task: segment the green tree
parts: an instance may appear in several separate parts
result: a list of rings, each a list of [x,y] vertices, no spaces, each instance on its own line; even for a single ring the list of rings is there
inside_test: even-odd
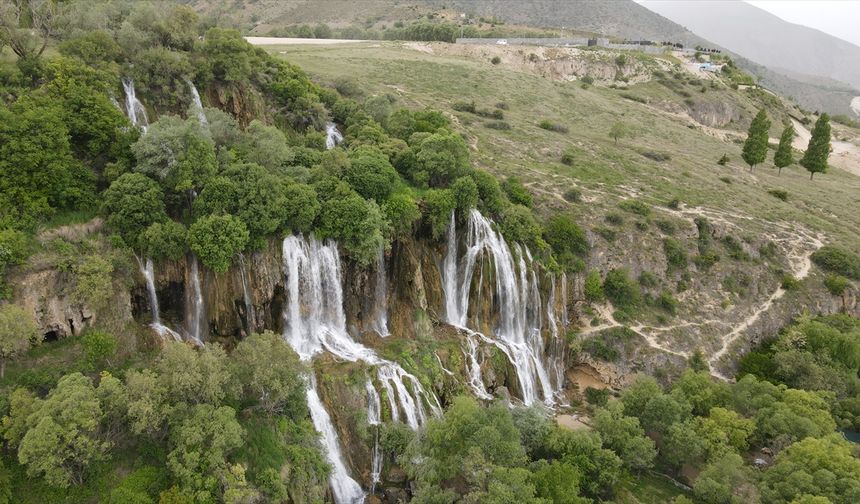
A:
[[[743,458],[736,454],[730,454],[710,463],[701,473],[694,484],[693,492],[699,502],[706,504],[743,504],[759,502],[759,495],[752,476],[748,468],[744,466]]]
[[[135,370],[129,371],[126,376],[126,386],[128,401],[128,415],[131,431],[135,434],[147,434],[153,437],[157,437],[161,434],[168,415],[171,411],[168,402],[168,386],[161,381],[156,373],[148,368],[141,371]]]
[[[383,214],[388,222],[390,230],[395,238],[406,238],[411,236],[414,223],[421,217],[421,213],[415,200],[410,193],[404,192],[399,192],[391,195],[387,201],[381,207]]]
[[[594,417],[594,427],[603,440],[604,446],[616,452],[628,467],[637,471],[649,469],[653,464],[656,453],[654,442],[646,436],[637,418],[624,415],[624,407],[622,403],[616,401],[608,404],[606,408],[597,411]]]
[[[262,334],[253,334],[239,343],[230,356],[230,364],[231,374],[243,388],[244,398],[249,401],[256,401],[265,412],[270,415],[287,412],[288,413],[299,412],[299,416],[303,416],[306,410],[305,399],[305,383],[302,366],[296,353],[286,344],[281,336],[267,330]]]
[[[544,250],[547,246],[542,236],[543,232],[541,225],[537,221],[533,212],[527,207],[520,205],[511,205],[505,211],[499,225],[501,231],[506,240],[511,243],[518,242],[527,245],[530,249],[540,251]]]
[[[186,228],[181,223],[168,219],[163,222],[155,222],[148,227],[139,235],[138,246],[144,256],[158,260],[162,259],[179,260],[184,256],[187,249],[187,241],[188,233]]]
[[[18,459],[26,468],[30,476],[42,475],[50,485],[63,487],[82,483],[85,471],[89,464],[103,458],[110,444],[101,439],[99,429],[103,414],[91,380],[78,372],[62,377],[38,408],[26,419],[30,427],[18,446]]]
[[[217,344],[210,344],[200,349],[195,349],[182,342],[169,342],[163,348],[156,365],[158,380],[165,385],[169,402],[193,404],[204,403],[218,405],[227,397],[232,396],[234,383],[231,379],[225,351]]]
[[[794,163],[792,148],[792,142],[795,132],[793,125],[789,124],[782,132],[777,150],[774,156],[774,163],[778,170],[780,175],[782,169]]]
[[[558,257],[581,255],[586,253],[588,249],[588,245],[585,232],[580,226],[578,226],[571,216],[564,214],[556,215],[547,220],[544,226],[544,239],[550,246]]]
[[[504,209],[506,203],[504,194],[496,177],[485,171],[480,169],[476,169],[471,171],[471,176],[475,181],[478,191],[480,202],[480,210],[484,215],[495,216],[500,214]]]
[[[235,148],[239,157],[249,163],[253,163],[262,166],[272,173],[278,175],[293,175],[293,167],[296,163],[296,151],[288,144],[285,134],[276,127],[267,125],[258,120],[254,120],[247,126]]]
[[[323,238],[333,238],[362,266],[368,265],[376,259],[378,250],[385,245],[384,233],[387,233],[386,223],[379,207],[375,202],[366,200],[359,195],[345,184],[340,182],[331,193],[326,195],[319,217],[319,235]]]
[[[450,222],[451,213],[455,211],[457,202],[452,191],[448,189],[430,189],[424,193],[423,199],[425,220],[430,224],[431,232],[434,239],[443,236]]]
[[[502,188],[512,203],[531,208],[533,204],[533,199],[531,194],[528,190],[517,177],[508,177],[502,184]]]
[[[591,269],[587,275],[584,284],[584,293],[587,300],[591,302],[599,302],[604,299],[603,282],[598,269]]]
[[[356,192],[367,199],[372,199],[380,203],[386,200],[398,179],[398,175],[385,154],[376,147],[363,145],[350,152],[349,157],[350,161],[344,173],[344,178]]]
[[[771,124],[764,109],[760,109],[752,121],[748,131],[748,137],[743,145],[742,158],[750,166],[750,172],[755,165],[764,162],[767,154],[768,142],[768,134]]]
[[[721,382],[715,382],[707,372],[695,372],[687,369],[673,385],[671,394],[680,400],[688,402],[692,407],[693,414],[700,416],[706,416],[713,407],[725,405],[730,395],[728,386]]]
[[[319,213],[321,207],[316,192],[312,187],[305,184],[291,184],[286,187],[284,191],[285,200],[284,211],[284,220],[283,227],[294,232],[309,232],[312,228],[313,224]]]
[[[756,425],[756,436],[761,442],[782,445],[811,436],[820,437],[827,435],[835,430],[836,424],[831,415],[828,404],[819,393],[793,389],[786,389],[783,394],[781,400],[759,409],[755,417]]]
[[[166,190],[180,194],[189,193],[194,190],[200,191],[207,181],[215,174],[217,167],[214,142],[205,132],[202,125],[194,118],[184,119],[174,116],[164,116],[151,125],[146,135],[142,136],[131,148],[138,163],[134,167],[135,172],[142,173],[160,181]]]
[[[810,502],[802,499],[804,495],[824,497],[834,504],[847,504],[860,502],[860,460],[852,452],[852,445],[836,433],[824,438],[811,437],[795,443],[778,454],[774,463],[762,476],[761,489],[765,502],[772,503]]]
[[[537,496],[548,500],[554,504],[585,504],[591,501],[579,495],[582,476],[578,469],[570,464],[559,461],[553,461],[549,463],[544,463],[535,472],[534,477]]]
[[[449,186],[456,201],[456,209],[458,214],[463,217],[467,216],[470,211],[478,206],[479,195],[477,185],[471,177],[465,176],[457,179]]]
[[[31,315],[23,308],[13,304],[2,304],[0,308],[0,380],[5,376],[5,369],[8,361],[19,356],[36,344],[40,342],[38,330]]]
[[[156,182],[143,174],[135,173],[128,173],[121,176],[110,185],[102,194],[102,205],[107,224],[121,234],[127,243],[136,244],[141,233],[152,224],[166,220],[163,193]]]
[[[228,270],[234,256],[244,250],[249,240],[249,233],[243,221],[231,215],[205,216],[195,221],[189,229],[189,246],[205,265],[217,273],[223,273]]]
[[[89,368],[93,369],[105,362],[110,366],[110,359],[115,353],[118,345],[117,338],[113,335],[105,331],[99,330],[89,330],[81,338],[81,345],[84,351],[84,358]]]
[[[638,284],[630,278],[628,270],[624,268],[617,268],[609,271],[604,279],[603,288],[606,298],[610,300],[615,306],[626,309],[638,307],[643,302],[641,290]]]
[[[249,244],[252,249],[261,249],[265,238],[275,232],[283,223],[286,219],[285,211],[286,197],[283,187],[278,178],[256,164],[245,164],[243,165],[233,165],[222,173],[231,180],[235,188],[232,214],[240,219],[245,225],[249,233]]]
[[[191,408],[187,416],[171,427],[169,443],[170,451],[167,456],[167,465],[182,488],[194,495],[196,501],[200,502],[213,501],[219,494],[219,475],[228,468],[227,458],[233,450],[241,446],[244,432],[235,417],[235,411],[227,406],[218,407],[208,404],[197,404]]]
[[[415,155],[417,163],[426,174],[431,187],[445,187],[452,181],[467,174],[470,168],[468,147],[462,137],[456,133],[440,131],[432,134],[421,141],[415,148]]]
[[[811,181],[815,173],[826,173],[828,166],[828,159],[831,149],[831,128],[829,122],[829,116],[824,112],[815,123],[807,149],[799,163],[810,172],[810,179]]]
[[[626,137],[630,135],[630,131],[628,126],[621,122],[614,122],[609,131],[609,136],[614,139],[615,144],[617,144],[619,139]]]

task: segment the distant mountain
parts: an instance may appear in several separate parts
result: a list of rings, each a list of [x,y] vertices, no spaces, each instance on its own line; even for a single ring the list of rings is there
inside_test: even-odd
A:
[[[699,35],[749,59],[795,78],[803,79],[803,74],[833,79],[860,88],[860,47],[815,29],[791,23],[750,4],[740,1],[727,1],[701,0],[686,2],[658,0],[644,0],[641,5],[686,27]]]

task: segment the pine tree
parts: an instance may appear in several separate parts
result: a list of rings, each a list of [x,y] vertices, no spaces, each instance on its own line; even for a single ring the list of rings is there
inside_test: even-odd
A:
[[[810,180],[812,180],[814,173],[818,172],[822,173],[826,172],[828,166],[827,162],[831,148],[831,128],[829,122],[829,116],[824,112],[816,122],[806,151],[799,163],[810,172]]]
[[[774,156],[774,164],[778,169],[781,176],[781,169],[794,163],[792,152],[792,142],[795,132],[793,125],[789,124],[784,130],[781,135],[779,145]]]
[[[770,127],[770,122],[764,109],[761,109],[751,123],[748,133],[748,137],[743,146],[742,157],[749,165],[751,172],[755,165],[761,163],[766,159],[768,143],[768,134]]]

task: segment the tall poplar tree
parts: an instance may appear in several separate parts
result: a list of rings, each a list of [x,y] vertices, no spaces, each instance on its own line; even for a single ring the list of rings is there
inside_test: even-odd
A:
[[[795,132],[793,125],[790,124],[783,130],[777,150],[774,156],[774,164],[778,169],[781,176],[781,169],[794,163],[792,152],[792,142]]]
[[[799,163],[810,172],[810,179],[811,181],[815,173],[825,173],[827,169],[828,165],[827,161],[831,150],[831,128],[829,122],[829,117],[826,113],[822,113],[815,125],[806,151]]]
[[[750,126],[748,133],[748,137],[743,146],[742,157],[750,167],[751,172],[754,166],[765,161],[767,153],[768,141],[768,134],[770,127],[770,122],[764,109],[761,109],[754,118]]]

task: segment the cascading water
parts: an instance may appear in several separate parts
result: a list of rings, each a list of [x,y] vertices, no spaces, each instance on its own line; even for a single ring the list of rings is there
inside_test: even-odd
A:
[[[243,298],[245,306],[246,329],[249,334],[254,332],[256,329],[256,314],[250,293],[249,284],[250,279],[247,271],[245,258],[244,254],[240,253],[239,258],[240,273],[243,290]]]
[[[487,400],[491,400],[492,396],[488,392],[483,382],[480,365],[477,358],[478,345],[475,334],[467,333],[466,341],[467,345],[463,352],[466,359],[466,367],[469,377],[469,384],[476,396],[481,399]]]
[[[566,400],[561,392],[564,384],[565,350],[565,346],[563,340],[559,337],[556,313],[556,277],[552,274],[550,291],[546,307],[547,317],[552,338],[550,344],[549,355],[548,359],[550,371],[554,380],[554,387],[557,399],[564,404]],[[562,286],[562,299],[566,299],[566,292]],[[562,283],[566,280],[562,275]]]
[[[190,79],[186,79],[186,82],[188,85],[192,95],[194,110],[196,113],[200,124],[204,126],[208,125],[208,121],[206,117],[205,113],[200,96],[196,87]]]
[[[191,255],[190,270],[189,274],[190,278],[191,293],[188,297],[190,308],[188,316],[189,323],[188,328],[189,337],[197,344],[203,346],[203,341],[202,336],[204,320],[204,302],[202,294],[198,264],[198,261],[195,255]]]
[[[122,83],[126,97],[126,112],[129,119],[132,124],[137,127],[145,134],[149,126],[148,119],[145,108],[141,102],[137,99],[133,81],[129,78],[123,78]]]
[[[338,129],[336,124],[332,122],[328,122],[326,125],[326,149],[332,149],[343,141],[343,137]]]
[[[306,240],[300,236],[288,236],[283,243],[283,263],[287,298],[284,313],[284,337],[304,361],[325,350],[346,361],[360,361],[376,367],[379,382],[386,391],[393,420],[397,420],[401,408],[408,424],[413,430],[426,420],[425,403],[435,415],[440,414],[441,408],[434,394],[426,392],[418,380],[395,363],[378,357],[373,350],[354,341],[346,330],[346,320],[343,308],[340,258],[336,244],[330,241],[323,243],[313,238]],[[323,416],[316,413],[314,423],[328,423],[317,430],[330,432],[333,440],[326,443],[327,455],[334,469],[330,478],[337,502],[344,503],[360,500],[363,494],[342,463],[335,431],[327,414]]]
[[[381,403],[379,395],[369,378],[366,383],[366,389],[368,396],[368,415],[367,420],[368,424],[374,428],[374,446],[372,452],[371,475],[371,494],[375,493],[375,487],[380,481],[382,466],[382,459],[379,447],[379,426],[381,423]]]
[[[141,272],[145,280],[149,299],[150,308],[152,315],[152,319],[151,326],[162,339],[171,338],[176,341],[182,341],[181,335],[161,323],[159,307],[155,285],[154,265],[151,259],[146,259],[145,263],[140,263],[139,258],[138,260]]]
[[[448,323],[460,328],[467,328],[469,324],[468,309],[474,274],[476,267],[481,272],[478,280],[479,284],[483,283],[481,261],[490,260],[495,272],[495,304],[497,308],[497,321],[494,328],[495,338],[489,338],[473,331],[485,341],[494,344],[506,355],[517,372],[517,377],[525,404],[530,405],[541,399],[548,405],[554,404],[554,390],[542,359],[543,351],[543,341],[541,335],[542,316],[538,280],[533,271],[529,274],[531,255],[527,248],[516,246],[516,258],[500,233],[494,230],[491,222],[474,209],[469,216],[465,241],[465,253],[458,265],[458,250],[454,218],[452,214],[448,232],[448,248],[444,262],[443,285],[446,301],[446,316]]]
[[[375,292],[375,301],[374,305],[375,311],[374,329],[381,337],[385,337],[389,335],[388,324],[388,285],[385,266],[384,250],[381,246],[377,256],[376,269]]]
[[[365,494],[359,484],[349,476],[348,470],[340,451],[338,437],[328,413],[325,409],[316,389],[316,381],[312,374],[308,379],[308,385],[306,391],[308,406],[315,429],[320,433],[323,446],[326,452],[327,458],[332,470],[329,480],[336,504],[356,504],[364,501]]]

